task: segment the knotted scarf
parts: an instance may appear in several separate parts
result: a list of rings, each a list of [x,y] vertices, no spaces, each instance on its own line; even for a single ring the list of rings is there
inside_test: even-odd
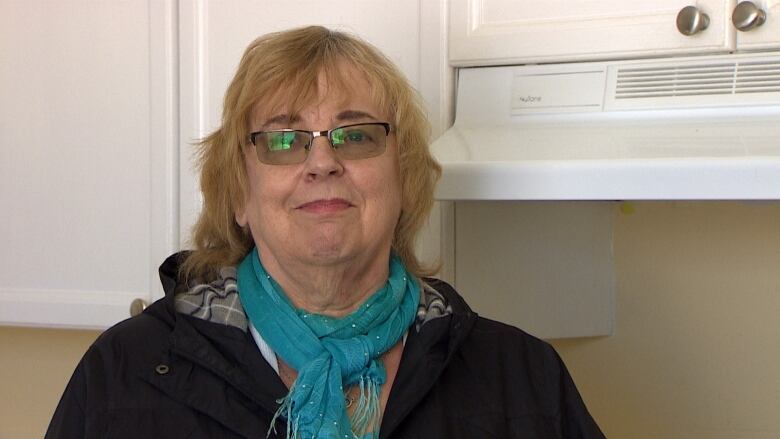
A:
[[[269,435],[278,415],[287,419],[287,438],[353,439],[379,435],[379,394],[386,379],[385,369],[379,357],[397,343],[413,322],[420,298],[418,282],[407,271],[397,256],[391,255],[388,282],[351,313],[343,318],[333,318],[308,312],[294,307],[275,280],[265,271],[255,247],[240,264],[237,275],[239,295],[250,321],[273,350],[288,364],[298,371],[298,376],[277,411]],[[351,418],[347,415],[344,391],[353,386],[360,386],[360,398]]]

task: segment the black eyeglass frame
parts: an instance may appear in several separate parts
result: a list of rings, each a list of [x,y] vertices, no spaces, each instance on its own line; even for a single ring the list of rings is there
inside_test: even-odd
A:
[[[304,133],[310,136],[308,143],[303,148],[308,152],[312,145],[315,138],[320,137],[326,137],[331,146],[335,150],[339,148],[333,145],[332,133],[337,130],[348,128],[356,126],[375,125],[382,126],[385,130],[385,135],[388,136],[393,131],[391,123],[383,122],[366,122],[364,123],[358,123],[340,126],[328,130],[318,131],[313,131],[297,129],[282,129],[252,132],[248,135],[248,139],[253,146],[257,149],[258,145],[254,142],[256,137],[262,134],[285,132],[295,132]],[[384,146],[386,147],[386,142]]]

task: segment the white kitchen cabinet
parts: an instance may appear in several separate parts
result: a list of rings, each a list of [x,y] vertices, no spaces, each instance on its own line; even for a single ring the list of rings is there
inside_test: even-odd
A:
[[[17,1],[0,1],[0,203],[3,207],[0,241],[0,324],[101,328],[128,317],[130,304],[136,297],[148,302],[162,295],[156,268],[166,255],[178,248],[178,187],[176,157],[178,132],[175,100],[174,1]]]
[[[246,45],[261,34],[303,25],[320,24],[353,32],[373,43],[397,63],[422,94],[429,107],[435,135],[449,125],[448,102],[453,93],[452,74],[446,60],[446,19],[444,3],[412,0],[389,3],[377,0],[301,1],[115,1],[73,0],[0,1],[0,200],[4,208],[0,238],[0,325],[104,328],[128,317],[132,300],[150,302],[162,296],[157,269],[166,256],[188,245],[189,230],[201,206],[192,160],[193,143],[219,125],[223,94]],[[438,222],[428,235],[428,253],[438,254]]]
[[[746,32],[738,32],[732,23],[732,14],[737,2],[733,0],[658,0],[639,2],[629,2],[620,0],[531,2],[527,0],[452,0],[450,7],[450,38],[449,57],[452,64],[458,66],[536,63],[665,56],[684,54],[723,53],[736,50],[775,49],[780,48],[780,3],[776,0],[754,0],[756,5],[766,11],[767,17],[763,25]],[[709,16],[708,28],[690,36],[685,36],[675,27],[678,11],[687,6],[694,6]]]

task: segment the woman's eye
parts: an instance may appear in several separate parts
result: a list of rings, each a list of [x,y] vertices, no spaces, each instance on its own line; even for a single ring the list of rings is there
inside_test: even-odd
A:
[[[346,136],[346,140],[350,142],[361,142],[365,140],[366,140],[367,136],[366,135],[363,131],[349,131]]]

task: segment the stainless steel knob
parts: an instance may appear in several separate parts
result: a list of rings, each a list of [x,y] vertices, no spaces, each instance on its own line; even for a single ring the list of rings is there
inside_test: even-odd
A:
[[[682,9],[679,12],[676,19],[676,25],[679,31],[684,35],[691,36],[705,30],[709,24],[709,16],[694,6],[687,6]]]
[[[752,2],[750,1],[742,1],[735,8],[732,15],[732,21],[735,27],[741,31],[748,31],[760,26],[766,21],[766,12]]]
[[[149,304],[144,300],[139,298],[135,298],[131,303],[130,308],[130,315],[135,316],[140,315]]]

